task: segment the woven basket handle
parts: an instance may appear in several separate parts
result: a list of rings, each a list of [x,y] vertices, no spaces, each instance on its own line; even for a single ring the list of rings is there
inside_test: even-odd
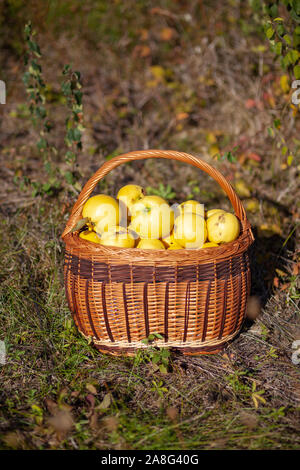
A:
[[[196,157],[186,153],[169,150],[144,150],[140,151],[136,151],[117,156],[104,163],[97,171],[87,182],[83,188],[73,209],[62,236],[63,239],[73,228],[81,218],[82,209],[85,203],[89,198],[99,181],[115,168],[124,163],[136,160],[141,160],[151,158],[161,158],[177,160],[186,163],[188,163],[202,170],[211,176],[221,187],[227,195],[234,209],[236,215],[241,221],[243,226],[246,227],[247,223],[246,213],[240,200],[236,193],[230,184],[221,173],[204,161]]]

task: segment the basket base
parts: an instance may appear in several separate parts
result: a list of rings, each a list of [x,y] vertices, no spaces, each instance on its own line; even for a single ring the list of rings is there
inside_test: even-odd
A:
[[[222,351],[227,343],[222,344],[217,346],[197,347],[174,347],[168,348],[175,352],[179,352],[185,355],[203,355],[216,354]],[[131,357],[136,355],[137,351],[141,349],[145,350],[148,349],[144,347],[142,348],[128,347],[110,346],[106,346],[94,344],[97,350],[102,353],[114,356],[131,356]]]

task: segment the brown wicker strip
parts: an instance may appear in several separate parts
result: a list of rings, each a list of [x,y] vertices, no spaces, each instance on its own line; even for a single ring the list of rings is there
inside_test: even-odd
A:
[[[100,338],[94,325],[93,319],[91,314],[89,302],[89,287],[90,281],[88,280],[86,281],[85,296],[85,302],[88,316],[90,325],[94,336],[95,336],[97,340],[100,340]]]
[[[218,337],[219,341],[222,338],[224,327],[226,315],[227,305],[227,290],[228,282],[226,279],[225,281],[223,293],[223,305],[221,318],[221,322],[220,331]]]
[[[122,286],[123,292],[123,298],[125,315],[126,327],[127,335],[127,339],[130,344],[131,342],[130,327],[128,315],[127,301],[126,292],[126,285],[123,281],[123,288]]]
[[[71,294],[73,309],[73,315],[75,315],[75,320],[80,331],[81,331],[85,334],[87,334],[87,333],[81,321],[81,317],[80,315],[76,315],[76,312],[79,310],[77,304],[75,286],[77,278],[73,277],[71,279]]]
[[[145,328],[145,337],[148,337],[150,333],[149,326],[148,307],[148,283],[145,283],[144,286],[144,293],[143,297],[144,305],[144,310]]]
[[[168,340],[168,322],[169,304],[169,286],[170,282],[168,282],[166,283],[165,296],[165,301],[164,320],[164,339],[166,343]]]
[[[62,236],[66,245],[64,271],[65,289],[69,307],[79,330],[85,337],[90,337],[98,350],[115,354],[133,354],[137,349],[146,347],[142,340],[151,333],[163,333],[164,339],[157,341],[157,345],[178,349],[185,354],[216,353],[237,334],[245,317],[247,300],[250,290],[250,267],[248,251],[253,239],[251,228],[240,200],[227,180],[215,169],[198,158],[181,152],[171,151],[148,150],[135,152],[116,157],[105,163],[85,185],[74,207]],[[123,163],[146,158],[169,158],[188,163],[206,172],[217,181],[228,196],[241,225],[240,235],[235,241],[209,249],[185,250],[147,250],[107,247],[81,239],[72,229],[82,217],[82,208],[99,181],[110,171]]]
[[[109,338],[113,343],[114,341],[114,339],[111,330],[108,317],[106,303],[106,299],[105,288],[106,284],[104,283],[102,283],[101,288],[102,286],[101,292],[102,290],[102,302],[103,312],[106,328]]]
[[[187,284],[186,291],[185,308],[185,312],[184,314],[185,318],[184,325],[183,342],[187,342],[186,341],[188,330],[189,313],[190,309],[190,280]]]
[[[204,342],[206,338],[207,328],[208,324],[209,310],[210,294],[211,290],[211,281],[209,281],[209,282],[206,293],[205,309],[204,314],[204,318],[202,336],[202,342]]]

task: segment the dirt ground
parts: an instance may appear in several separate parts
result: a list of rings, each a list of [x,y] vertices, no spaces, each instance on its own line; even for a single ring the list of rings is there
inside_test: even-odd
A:
[[[51,2],[47,10],[30,1],[26,14],[21,10],[7,12],[0,54],[1,78],[7,83],[7,103],[0,106],[0,203],[1,245],[0,338],[6,345],[6,361],[0,365],[0,447],[7,449],[300,449],[299,424],[300,397],[299,366],[293,343],[300,339],[299,274],[300,263],[297,230],[299,223],[299,150],[300,110],[291,108],[291,94],[284,86],[283,73],[268,48],[258,21],[244,2],[234,1],[208,2],[130,1]],[[173,352],[166,373],[161,373],[149,358],[113,358],[100,354],[80,336],[73,322],[65,299],[62,273],[64,248],[60,237],[82,185],[108,158],[128,151],[151,148],[180,150],[196,155],[218,168],[237,190],[246,210],[256,239],[251,253],[252,286],[247,319],[241,332],[220,354],[189,358]],[[30,14],[42,53],[41,63],[47,88],[47,107],[54,126],[48,138],[58,151],[53,158],[57,169],[65,171],[65,130],[66,108],[60,89],[62,67],[67,63],[81,72],[84,116],[83,150],[79,153],[75,172],[80,185],[75,190],[65,183],[52,194],[32,192],[32,182],[45,182],[47,177],[36,145],[38,130],[31,122],[26,93],[22,80],[24,46],[21,31]],[[204,203],[206,208],[218,207],[231,210],[230,202],[212,179],[190,166],[163,160],[148,160],[116,168],[96,189],[114,195],[122,185],[131,182],[153,189],[169,184],[173,192],[170,203],[192,198]],[[230,151],[235,155],[234,161],[217,157]],[[8,32],[13,24],[18,31],[14,42]],[[274,128],[275,119],[280,119],[280,126]],[[294,157],[287,160],[292,148]]]

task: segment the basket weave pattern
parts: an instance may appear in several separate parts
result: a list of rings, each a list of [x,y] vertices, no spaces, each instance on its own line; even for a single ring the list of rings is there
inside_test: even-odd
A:
[[[233,188],[219,172],[198,158],[182,152],[150,150],[129,153],[115,158],[105,163],[85,185],[75,205],[62,237],[66,244],[64,270],[66,294],[69,307],[79,331],[87,338],[91,338],[95,346],[101,351],[113,354],[132,354],[139,348],[148,347],[140,341],[151,333],[160,333],[164,338],[155,342],[159,346],[178,348],[185,354],[192,354],[216,352],[237,334],[243,324],[250,287],[250,271],[248,250],[253,240],[252,232],[243,207]],[[205,171],[217,181],[227,194],[241,223],[241,233],[237,240],[212,249],[188,250],[146,250],[109,247],[91,243],[78,237],[78,233],[72,233],[73,228],[81,217],[82,207],[91,194],[98,182],[111,170],[124,162],[147,158],[162,158],[173,159],[189,163]]]

